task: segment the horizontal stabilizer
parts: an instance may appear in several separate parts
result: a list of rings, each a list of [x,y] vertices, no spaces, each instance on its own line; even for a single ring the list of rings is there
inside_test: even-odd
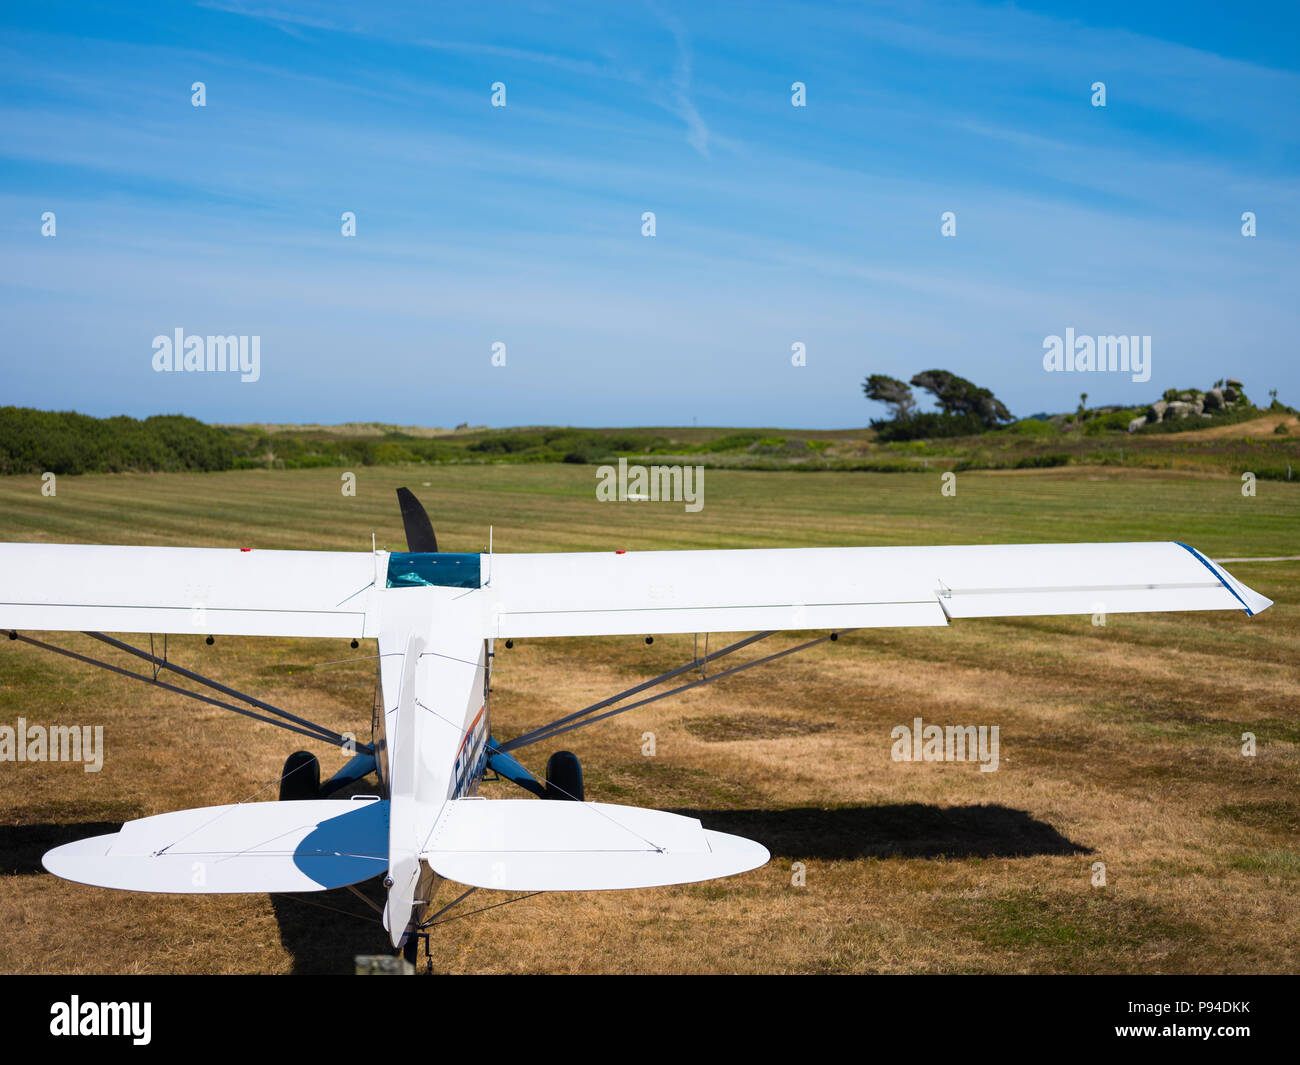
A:
[[[309,800],[238,804],[177,811],[128,822],[118,832],[85,839],[49,850],[41,860],[47,871],[64,879],[102,887],[147,892],[210,894],[319,891],[350,885],[384,873],[387,868],[388,802],[381,800]]]
[[[735,875],[762,866],[770,857],[764,846],[744,838],[704,829],[697,819],[660,811],[617,805],[562,801],[468,799],[449,801],[422,856],[441,876],[475,887],[527,891],[612,890],[679,884]]]

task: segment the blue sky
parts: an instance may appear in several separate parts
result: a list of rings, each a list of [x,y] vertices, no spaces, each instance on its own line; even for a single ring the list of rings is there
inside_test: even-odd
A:
[[[1258,400],[1271,388],[1300,404],[1300,68],[1296,5],[966,4],[377,4],[215,0],[204,3],[7,5],[0,17],[0,403],[110,414],[187,413],[210,421],[382,421],[408,424],[751,425],[844,428],[885,413],[860,394],[864,376],[946,368],[992,388],[1017,415],[1093,402],[1145,402],[1165,390],[1237,375]],[[261,336],[261,379],[153,371],[152,338],[174,331]],[[1152,336],[1152,379],[1044,372],[1043,338],[1066,332]],[[939,235],[943,211],[956,212],[957,236]],[[807,107],[791,107],[792,82],[807,84]],[[341,212],[356,212],[357,236],[341,236]],[[206,83],[207,107],[191,107],[192,82]],[[1258,236],[1241,236],[1242,212],[1256,213]],[[1106,82],[1107,107],[1092,107],[1092,82]],[[506,84],[506,107],[491,107],[492,83]],[[56,213],[57,236],[40,235],[45,211]],[[791,366],[792,344],[806,345],[807,366]],[[644,211],[656,213],[656,236],[641,235]],[[490,364],[495,342],[506,344],[506,366]]]

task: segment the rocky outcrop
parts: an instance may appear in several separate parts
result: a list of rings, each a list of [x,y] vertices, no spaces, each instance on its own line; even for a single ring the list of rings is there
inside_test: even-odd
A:
[[[1178,393],[1171,389],[1165,392],[1165,397],[1150,404],[1142,416],[1132,418],[1128,424],[1128,432],[1133,433],[1145,427],[1163,422],[1194,417],[1210,420],[1216,415],[1231,411],[1239,402],[1247,402],[1241,381],[1235,378],[1227,378],[1205,392],[1193,388]]]

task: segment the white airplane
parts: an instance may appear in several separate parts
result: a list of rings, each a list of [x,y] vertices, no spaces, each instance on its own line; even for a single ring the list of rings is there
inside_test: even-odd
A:
[[[332,890],[383,876],[387,895],[381,918],[393,945],[413,961],[426,928],[478,888],[528,892],[626,889],[722,878],[764,865],[770,854],[757,842],[703,828],[696,819],[659,811],[585,801],[580,764],[568,751],[551,756],[544,782],[527,772],[511,752],[689,688],[696,687],[860,628],[945,625],[956,618],[1235,609],[1254,615],[1272,603],[1181,542],[512,554],[440,553],[427,513],[408,489],[398,489],[409,552],[336,552],[0,543],[0,625],[18,639],[354,751],[356,757],[322,788],[316,758],[298,751],[287,761],[278,802],[248,802],[167,813],[128,822],[117,832],[56,847],[42,858],[48,871],[67,880],[123,890],[178,893],[270,893]],[[104,632],[334,638],[377,641],[379,675],[369,746],[196,673]],[[503,744],[491,738],[487,697],[496,641],[522,638],[713,632],[756,633]],[[150,664],[141,674],[32,638],[31,630],[83,631]],[[780,630],[830,630],[829,635],[711,674],[710,664]],[[577,801],[487,800],[475,794],[489,769],[541,798]],[[466,892],[430,916],[435,890],[442,878],[468,886]],[[323,798],[372,773],[377,795]],[[216,693],[199,694],[159,678],[165,670]],[[632,698],[677,677],[680,685],[643,698]]]

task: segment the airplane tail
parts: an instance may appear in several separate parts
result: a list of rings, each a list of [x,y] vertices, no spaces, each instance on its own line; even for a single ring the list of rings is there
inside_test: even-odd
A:
[[[56,847],[43,856],[44,868],[65,880],[122,890],[194,894],[322,891],[357,883],[388,872],[388,801],[380,799],[263,802],[191,809],[130,821],[119,831]],[[447,802],[420,857],[441,876],[470,886],[503,890],[548,891],[615,890],[679,884],[733,875],[759,867],[770,858],[766,849],[752,840],[704,829],[697,819],[660,811],[601,803],[464,798]]]

